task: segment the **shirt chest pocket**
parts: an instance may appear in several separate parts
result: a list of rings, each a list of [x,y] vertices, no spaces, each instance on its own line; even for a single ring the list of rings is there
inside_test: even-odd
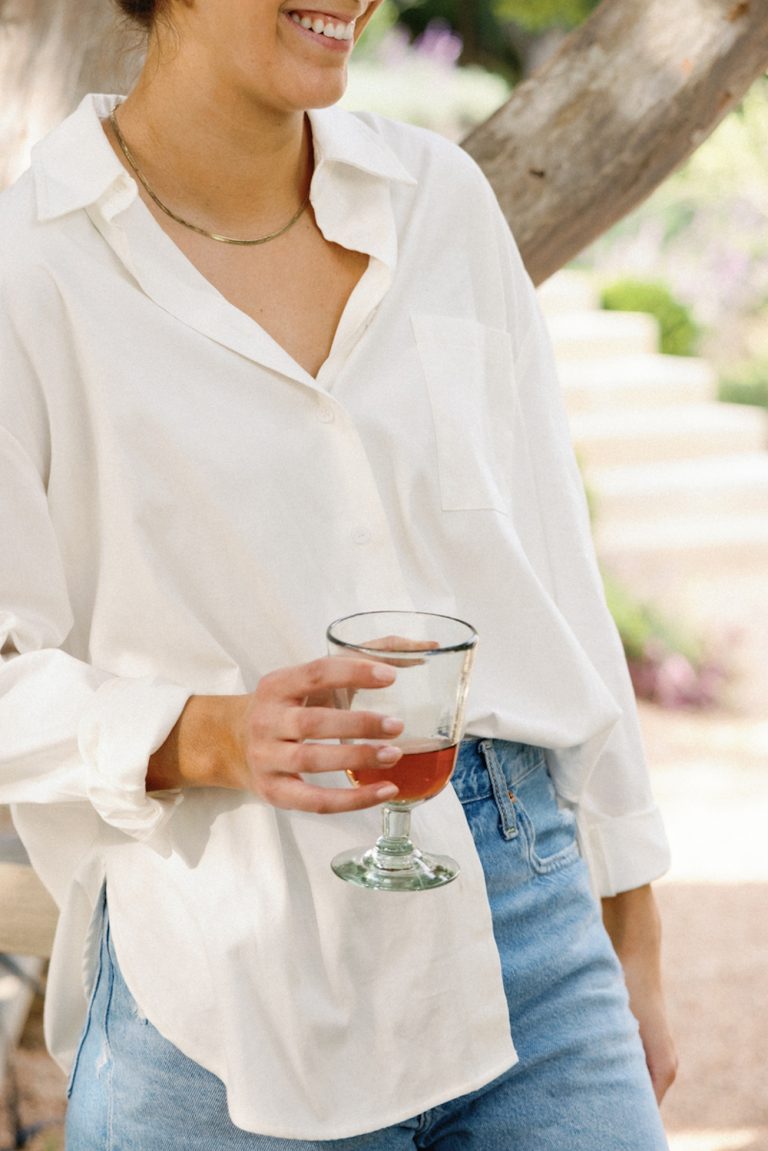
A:
[[[508,454],[513,451],[513,427],[516,402],[511,341],[508,333],[467,319],[424,314],[412,314],[411,321],[433,417],[442,508],[446,510],[492,510],[509,514],[510,500],[505,479]]]

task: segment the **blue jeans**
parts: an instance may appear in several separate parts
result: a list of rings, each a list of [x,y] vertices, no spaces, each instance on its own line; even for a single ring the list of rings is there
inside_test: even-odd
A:
[[[313,1151],[580,1151],[665,1151],[667,1145],[618,962],[605,933],[575,841],[572,815],[559,809],[542,752],[529,746],[494,740],[468,740],[462,745],[454,780],[485,871],[519,1063],[488,1086],[388,1128],[357,1137],[318,1142],[279,1139],[243,1131],[229,1121],[223,1084],[165,1040],[137,1009],[118,968],[105,915],[100,964],[87,1021],[71,1078],[66,1151]]]

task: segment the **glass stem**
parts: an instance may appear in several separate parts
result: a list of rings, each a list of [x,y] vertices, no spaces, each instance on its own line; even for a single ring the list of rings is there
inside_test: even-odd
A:
[[[376,866],[384,870],[403,870],[412,866],[414,858],[414,846],[410,838],[411,808],[391,807],[385,805],[382,809],[382,833],[376,842],[373,853]]]

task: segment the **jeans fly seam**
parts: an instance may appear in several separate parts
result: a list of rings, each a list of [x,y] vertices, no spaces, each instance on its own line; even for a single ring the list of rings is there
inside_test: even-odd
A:
[[[514,807],[510,797],[504,773],[498,760],[492,740],[483,740],[480,745],[491,781],[494,796],[501,820],[502,832],[505,839],[510,840],[515,838],[520,834]]]

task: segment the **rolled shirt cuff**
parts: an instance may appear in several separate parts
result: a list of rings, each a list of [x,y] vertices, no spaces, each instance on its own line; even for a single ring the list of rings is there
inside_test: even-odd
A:
[[[182,798],[181,792],[147,794],[145,782],[149,758],[163,743],[174,726],[191,694],[188,689],[157,677],[147,677],[140,679],[113,678],[100,686],[79,725],[78,738],[79,750],[86,768],[86,793],[94,809],[107,824],[137,839],[146,840],[160,829]]]
[[[642,886],[657,879],[667,871],[670,865],[670,850],[660,811],[655,806],[643,811],[614,818],[601,819],[577,817],[581,850],[589,866],[594,890],[599,897],[607,897]]]

